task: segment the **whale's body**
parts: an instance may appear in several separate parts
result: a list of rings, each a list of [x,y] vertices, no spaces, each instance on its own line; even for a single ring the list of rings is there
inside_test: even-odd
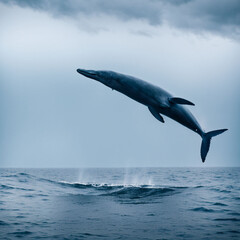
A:
[[[130,76],[118,73],[111,71],[97,71],[91,70],[77,69],[77,72],[89,78],[94,79],[115,90],[122,93],[127,96],[138,102],[147,106],[149,110],[156,119],[164,123],[164,118],[160,115],[162,114],[169,117],[195,132],[200,135],[203,139],[201,149],[201,153],[202,161],[204,162],[209,149],[211,137],[215,136],[222,133],[228,129],[217,130],[205,133],[196,119],[191,113],[184,105],[194,105],[193,103],[183,98],[173,97],[170,93],[159,87],[137,78]]]

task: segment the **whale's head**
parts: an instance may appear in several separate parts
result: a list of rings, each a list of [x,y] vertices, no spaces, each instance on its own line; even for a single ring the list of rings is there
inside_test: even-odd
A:
[[[115,89],[118,82],[119,77],[117,73],[110,71],[97,71],[93,70],[77,69],[77,72],[82,75],[89,78],[96,80],[111,88]]]

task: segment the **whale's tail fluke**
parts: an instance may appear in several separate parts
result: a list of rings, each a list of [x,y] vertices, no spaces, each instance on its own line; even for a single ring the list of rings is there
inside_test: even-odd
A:
[[[201,150],[201,154],[202,162],[205,162],[206,157],[210,147],[211,138],[220,134],[228,130],[229,129],[219,129],[221,130],[216,130],[208,132],[203,134],[202,139]]]

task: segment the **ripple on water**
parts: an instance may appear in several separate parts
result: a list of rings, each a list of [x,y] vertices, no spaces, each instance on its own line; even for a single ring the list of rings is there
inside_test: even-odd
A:
[[[15,188],[7,185],[1,184],[0,187],[0,189],[8,190],[13,189]]]
[[[236,218],[217,218],[213,220],[218,221],[231,221],[236,222],[240,221],[240,219]]]
[[[216,203],[213,203],[213,205],[218,206],[227,206],[229,205],[222,203],[218,202],[214,202]]]
[[[192,211],[201,212],[216,212],[212,209],[210,209],[203,207],[197,207],[199,208],[195,208],[191,209]]]
[[[240,231],[234,230],[230,230],[227,232],[231,233],[235,233],[239,234],[240,232]]]
[[[5,226],[9,225],[7,222],[0,220],[0,226]]]
[[[236,212],[230,212],[232,213],[228,213],[228,215],[239,216],[240,216],[240,213]]]
[[[17,232],[12,232],[8,234],[11,235],[16,235],[16,237],[24,237],[29,235],[33,233],[30,231],[15,231]]]

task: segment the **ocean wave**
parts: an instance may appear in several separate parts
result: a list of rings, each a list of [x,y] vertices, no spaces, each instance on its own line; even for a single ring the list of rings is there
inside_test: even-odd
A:
[[[214,212],[214,210],[212,209],[207,208],[203,207],[199,207],[197,208],[190,209],[193,211],[200,212]]]
[[[17,178],[23,176],[31,178],[33,175],[27,173],[21,172],[20,173],[10,174],[4,175],[0,177],[11,178]]]
[[[2,184],[0,186],[0,190],[16,190],[29,191],[34,191],[34,189],[30,188],[16,187],[6,185]],[[10,191],[6,191],[8,192]]]
[[[34,232],[28,231],[15,231],[17,232],[12,232],[8,234],[11,235],[16,235],[18,237],[24,237],[24,236],[32,234]]]
[[[240,231],[234,230],[230,230],[227,232],[231,233],[235,233],[239,234],[240,232]]]
[[[216,203],[213,203],[213,205],[218,206],[227,206],[229,205],[222,203],[218,202],[214,202]]]
[[[217,188],[211,188],[211,190],[216,192],[223,193],[231,193],[231,191],[229,190]]]
[[[100,183],[81,183],[75,182],[71,183],[69,182],[61,181],[56,183],[63,185],[61,186],[66,186],[75,188],[80,189],[93,189],[106,191],[107,190],[113,190],[117,189],[122,188],[125,186],[123,185],[115,185]]]
[[[59,181],[61,182],[56,182],[59,184],[63,186],[65,186],[80,189],[93,189],[106,191],[109,190],[113,190],[115,189],[124,187],[124,185],[117,185],[94,183],[81,183],[75,182],[71,183],[63,181]]]
[[[228,213],[228,215],[239,216],[240,216],[240,213],[238,212],[230,212],[232,213]]]
[[[7,190],[14,189],[14,187],[2,184],[0,186],[1,191],[2,190]]]
[[[239,222],[240,220],[239,218],[217,218],[213,220],[218,221],[228,221]]]
[[[148,185],[134,185],[118,184],[96,183],[84,183],[74,182],[60,181],[53,179],[43,178],[26,173],[20,171],[20,173],[9,175],[4,176],[9,177],[18,178],[18,181],[23,179],[24,183],[32,181],[37,182],[43,182],[66,188],[79,190],[79,193],[86,195],[91,195],[106,196],[113,197],[113,196],[126,199],[137,199],[151,197],[157,197],[166,196],[180,192],[185,189],[189,187],[170,186]],[[33,192],[35,189],[26,188],[23,186],[16,186],[0,185],[0,188],[7,190],[15,189],[29,191]],[[35,197],[35,194],[26,194],[25,197],[30,198]],[[197,186],[198,188],[203,186]]]
[[[169,193],[172,193],[176,190],[172,188],[159,188],[141,187],[124,187],[124,188],[117,190],[108,194],[103,194],[103,195],[124,197],[125,198],[134,199],[150,197],[157,196],[165,195]]]
[[[99,194],[96,195],[107,196],[114,196],[122,198],[136,199],[150,197],[156,197],[169,195],[186,188],[188,187],[164,187],[148,185],[117,185],[105,184],[75,183],[63,182],[59,182],[61,185],[79,189],[92,190],[97,190],[95,191]]]
[[[1,220],[0,221],[0,226],[5,226],[10,225],[8,223]]]

